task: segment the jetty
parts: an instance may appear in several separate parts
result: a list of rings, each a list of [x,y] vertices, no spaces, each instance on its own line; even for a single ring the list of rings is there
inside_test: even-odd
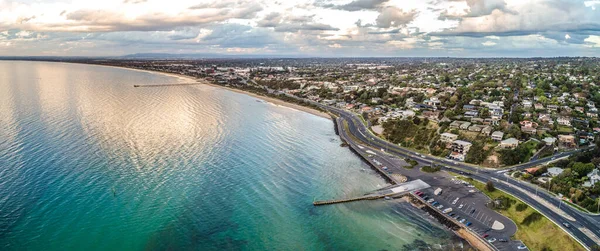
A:
[[[184,86],[195,85],[199,85],[203,83],[179,83],[177,84],[158,84],[142,85],[136,84],[132,86],[135,87],[161,87],[178,86]]]
[[[367,196],[363,196],[351,198],[342,199],[330,200],[318,201],[314,201],[313,204],[314,206],[327,205],[341,203],[357,201],[364,200],[373,200],[380,199],[385,197],[385,195],[365,195]]]
[[[313,204],[315,206],[328,205],[342,203],[358,201],[365,200],[375,200],[385,198],[394,198],[401,197],[413,191],[425,189],[430,187],[428,184],[419,179],[405,183],[394,185],[379,189],[369,194],[362,196],[350,198],[338,199],[330,200],[314,201]]]

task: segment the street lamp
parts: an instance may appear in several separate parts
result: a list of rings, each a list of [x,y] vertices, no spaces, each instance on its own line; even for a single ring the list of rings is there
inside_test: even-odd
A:
[[[559,201],[559,210],[561,207],[562,203],[562,199],[563,195],[560,193],[559,192],[556,196],[556,197]]]

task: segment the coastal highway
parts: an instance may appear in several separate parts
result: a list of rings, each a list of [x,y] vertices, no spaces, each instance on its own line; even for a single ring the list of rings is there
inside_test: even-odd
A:
[[[348,129],[353,138],[361,142],[352,142],[355,144],[364,144],[398,156],[404,158],[411,158],[423,164],[438,164],[444,166],[446,170],[454,172],[465,172],[470,175],[473,179],[483,182],[494,181],[496,188],[500,189],[518,198],[534,208],[543,214],[589,249],[592,245],[597,245],[600,239],[600,227],[598,220],[599,218],[582,213],[571,207],[566,205],[560,205],[561,202],[555,197],[547,193],[529,185],[505,176],[502,172],[494,171],[481,167],[431,156],[427,156],[409,149],[404,148],[384,140],[374,135],[372,135],[358,116],[348,111],[332,107],[320,105],[323,108],[339,116],[348,123]],[[576,151],[561,153],[549,158],[545,158],[505,168],[506,169],[523,169],[545,163],[560,158],[569,156],[577,152],[588,150],[587,148]],[[547,205],[554,205],[576,221],[571,221],[555,211],[556,209]],[[572,226],[567,228],[562,224],[567,222]],[[591,231],[581,230],[579,228],[586,228]]]

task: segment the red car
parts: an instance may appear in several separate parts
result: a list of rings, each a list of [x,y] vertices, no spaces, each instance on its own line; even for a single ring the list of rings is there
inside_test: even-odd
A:
[[[481,237],[486,238],[490,235],[489,234],[485,234]]]

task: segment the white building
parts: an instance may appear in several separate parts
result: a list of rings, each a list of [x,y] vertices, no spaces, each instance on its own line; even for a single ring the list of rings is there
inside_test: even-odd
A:
[[[492,133],[491,138],[493,140],[497,141],[501,141],[503,138],[504,133],[501,131],[496,131]]]
[[[507,149],[512,149],[516,148],[519,144],[519,142],[517,139],[513,138],[509,138],[509,139],[504,140],[500,142],[499,147]]]
[[[440,136],[440,140],[441,142],[450,143],[458,139],[458,135],[450,133],[442,133]]]
[[[589,179],[589,181],[587,181],[582,185],[585,187],[591,187],[595,185],[596,183],[600,182],[600,170],[598,169],[594,169],[594,170],[587,174],[587,176]]]
[[[562,116],[557,118],[557,123],[560,125],[567,126],[571,126],[571,119],[568,117],[567,117]]]
[[[472,143],[465,141],[460,140],[456,140],[452,142],[451,149],[451,153],[449,157],[452,159],[460,161],[464,161],[469,150],[472,145]]]
[[[551,167],[553,168],[548,168],[547,173],[549,176],[554,177],[560,175],[564,170],[561,168],[555,167]]]

